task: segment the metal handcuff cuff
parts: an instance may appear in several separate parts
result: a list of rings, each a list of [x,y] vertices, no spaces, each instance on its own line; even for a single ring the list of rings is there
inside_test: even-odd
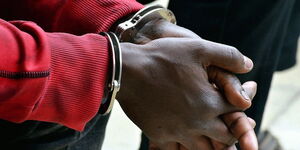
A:
[[[136,13],[126,21],[117,25],[114,32],[103,32],[99,34],[107,36],[110,44],[112,57],[112,73],[111,80],[108,85],[109,91],[108,91],[106,99],[102,100],[99,112],[101,114],[108,114],[112,108],[117,94],[120,89],[121,84],[122,66],[122,55],[119,41],[122,42],[128,42],[132,40],[131,38],[135,36],[140,28],[150,21],[154,19],[164,19],[176,25],[176,19],[173,13],[169,10],[159,5],[155,5],[153,6],[149,6],[142,9]]]
[[[154,19],[164,19],[174,24],[176,24],[176,19],[173,13],[173,12],[162,6],[158,5],[153,5],[155,6],[149,6],[142,9],[133,15],[131,18],[124,22],[119,24],[116,28],[114,32],[118,37],[121,42],[128,42],[132,41],[132,37],[136,37],[135,36],[141,27],[142,27],[147,23]]]

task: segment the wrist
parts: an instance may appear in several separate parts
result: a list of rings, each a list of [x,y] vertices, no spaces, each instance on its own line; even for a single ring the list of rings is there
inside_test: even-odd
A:
[[[133,38],[142,27],[149,22],[155,19],[163,19],[174,24],[176,24],[176,19],[172,11],[169,10],[161,6],[158,5],[146,7],[136,13],[126,21],[123,22],[119,24],[115,27],[114,32],[118,37],[120,41],[128,42],[132,42],[133,40]]]
[[[137,48],[138,45],[126,42],[124,43],[120,43],[120,46],[122,50],[122,60],[123,58],[122,67],[122,84],[121,89],[117,96],[117,99],[119,102],[125,99],[126,99],[127,95],[130,94],[130,87],[132,84],[132,80],[135,80],[133,74],[136,74],[138,69],[136,64],[139,64],[140,60],[145,58],[142,53],[143,53],[140,48]]]
[[[144,88],[145,85],[142,83],[146,81],[145,80],[149,79],[148,76],[149,76],[148,67],[153,67],[154,63],[152,62],[154,62],[153,58],[155,51],[151,50],[151,47],[150,47],[146,45],[142,45],[125,42],[124,43],[120,43],[122,50],[123,61],[122,66],[123,70],[122,75],[122,84],[121,89],[117,96],[117,100],[121,103],[127,100],[131,100],[137,94],[134,87],[137,87]]]
[[[107,97],[103,100],[102,100],[99,112],[101,114],[108,114],[111,110],[112,108],[117,94],[120,89],[121,84],[122,66],[122,55],[119,41],[117,37],[114,33],[110,32],[102,32],[101,35],[106,36],[110,44],[111,55],[112,57],[111,62],[112,70],[111,75],[108,82],[107,89]]]

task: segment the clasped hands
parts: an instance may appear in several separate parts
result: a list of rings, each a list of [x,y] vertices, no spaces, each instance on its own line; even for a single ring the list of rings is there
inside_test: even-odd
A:
[[[117,98],[128,117],[145,133],[152,143],[150,147],[153,150],[227,150],[236,149],[234,144],[237,140],[243,150],[258,150],[257,140],[253,129],[255,125],[255,121],[246,116],[242,111],[250,107],[252,99],[256,92],[256,83],[251,81],[241,84],[234,73],[246,73],[252,70],[253,64],[251,60],[239,52],[236,48],[202,39],[197,35],[191,31],[173,24],[167,22],[162,19],[158,19],[149,22],[142,27],[137,34],[131,41],[121,43],[123,58],[123,73],[121,90]]]

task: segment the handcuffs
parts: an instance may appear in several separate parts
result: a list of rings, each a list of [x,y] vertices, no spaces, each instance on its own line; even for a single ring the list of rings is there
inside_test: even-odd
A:
[[[131,41],[133,37],[137,34],[138,30],[148,22],[154,19],[164,19],[176,25],[176,19],[173,12],[162,6],[158,5],[150,6],[144,8],[140,10],[131,17],[126,21],[122,23],[118,24],[113,32],[103,32],[99,34],[107,36],[110,46],[112,58],[112,72],[110,80],[108,83],[108,93],[106,93],[107,97],[101,101],[101,105],[99,111],[100,114],[107,114],[111,111],[117,94],[120,89],[121,84],[122,66],[122,54],[120,46],[120,42],[127,42]]]

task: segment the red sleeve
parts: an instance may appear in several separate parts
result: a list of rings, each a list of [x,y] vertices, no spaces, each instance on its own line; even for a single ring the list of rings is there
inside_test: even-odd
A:
[[[0,54],[1,58],[0,67],[0,118],[9,121],[18,123],[27,120],[35,120],[59,123],[71,128],[82,131],[85,125],[98,111],[103,94],[108,66],[108,43],[106,38],[95,34],[88,34],[81,36],[77,36],[61,33],[45,33],[42,29],[32,22],[16,21],[10,23],[0,19]]]
[[[20,0],[4,0],[0,2],[0,18],[4,18],[6,20],[20,19],[33,21],[47,31],[55,31],[66,32],[79,35],[87,33],[97,33],[101,32],[106,31],[119,19],[129,14],[137,11],[144,6],[134,0]]]

